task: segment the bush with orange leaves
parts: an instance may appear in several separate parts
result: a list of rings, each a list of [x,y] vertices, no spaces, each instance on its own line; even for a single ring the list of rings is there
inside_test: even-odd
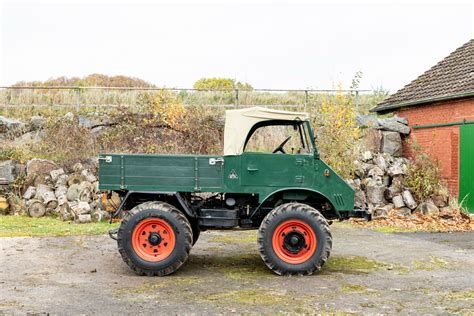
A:
[[[322,102],[311,107],[311,112],[314,122],[316,141],[321,158],[325,160],[338,174],[345,178],[349,178],[354,170],[354,162],[357,158],[361,149],[360,143],[361,133],[356,121],[356,107],[354,103],[355,96],[349,93],[344,93],[340,90],[336,94],[325,96]]]

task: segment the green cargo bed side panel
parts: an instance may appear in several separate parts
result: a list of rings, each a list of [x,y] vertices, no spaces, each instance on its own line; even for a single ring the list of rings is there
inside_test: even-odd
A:
[[[99,173],[99,190],[116,190],[170,192],[201,192],[244,193],[257,195],[260,203],[276,192],[291,190],[295,191],[316,192],[328,198],[337,211],[352,210],[354,206],[354,190],[342,179],[323,161],[310,154],[297,154],[246,153],[236,156],[198,155],[120,154],[100,154]],[[106,162],[104,157],[111,157],[112,161]],[[326,177],[326,169],[330,175]]]
[[[474,213],[474,124],[466,124],[460,126],[460,167],[459,190],[459,202],[463,201],[463,205],[470,213]]]
[[[121,190],[119,189],[138,191],[179,191],[186,192],[215,190],[218,191],[222,189],[222,179],[221,168],[219,165],[209,166],[209,158],[214,156],[169,155],[152,155],[134,154],[116,155],[106,155],[112,157],[112,162],[108,163],[101,161],[99,177],[100,189]]]

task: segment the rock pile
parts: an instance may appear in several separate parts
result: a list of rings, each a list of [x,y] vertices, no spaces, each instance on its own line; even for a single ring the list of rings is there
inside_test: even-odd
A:
[[[355,190],[355,206],[358,208],[366,209],[375,217],[382,217],[387,216],[389,210],[396,209],[397,214],[403,216],[407,216],[411,215],[412,211],[419,211],[427,215],[433,215],[438,213],[440,208],[446,207],[448,202],[447,196],[433,196],[429,201],[415,201],[411,191],[404,184],[404,177],[406,174],[408,166],[408,159],[401,157],[395,157],[387,153],[373,153],[366,150],[361,160],[356,162],[357,166],[354,179],[349,180],[349,182]]]
[[[75,164],[69,168],[60,167],[51,161],[36,158],[27,162],[26,166],[24,170],[25,181],[28,185],[22,196],[23,200],[16,202],[20,205],[19,209],[23,209],[32,217],[41,217],[45,215],[56,215],[62,220],[67,221],[72,220],[82,223],[105,220],[109,217],[109,213],[105,211],[100,200],[97,188],[96,167],[96,163],[90,163],[86,166],[80,163]],[[10,166],[15,165],[15,161],[6,161],[1,164],[13,171],[19,169],[18,164],[14,167]],[[4,171],[4,175],[12,177],[19,176],[12,172],[8,174]]]
[[[446,211],[448,200],[448,194],[433,196],[426,201],[416,201],[409,189],[404,186],[404,177],[407,171],[408,159],[401,157],[403,153],[402,138],[410,133],[407,120],[401,117],[396,117],[380,119],[372,115],[358,115],[357,120],[359,125],[363,127],[369,127],[365,134],[365,146],[367,150],[362,155],[358,161],[354,179],[349,181],[356,191],[355,203],[356,207],[368,209],[375,218],[387,217],[390,211],[398,216],[409,216],[415,211],[427,215],[435,215],[442,211]]]

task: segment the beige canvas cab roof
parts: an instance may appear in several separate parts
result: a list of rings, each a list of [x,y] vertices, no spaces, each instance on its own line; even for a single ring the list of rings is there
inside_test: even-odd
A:
[[[248,108],[236,110],[227,110],[226,113],[225,129],[224,134],[224,155],[238,155],[243,152],[245,141],[248,134],[254,125],[260,122],[274,120],[301,121],[309,120],[309,114],[302,112],[296,112],[277,110],[260,107],[251,107],[253,108]]]

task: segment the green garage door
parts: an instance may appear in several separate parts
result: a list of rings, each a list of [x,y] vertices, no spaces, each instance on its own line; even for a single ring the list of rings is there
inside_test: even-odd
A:
[[[468,209],[470,213],[474,213],[474,124],[466,124],[460,126],[460,180],[459,185],[460,189],[459,200],[463,202],[464,207]]]

